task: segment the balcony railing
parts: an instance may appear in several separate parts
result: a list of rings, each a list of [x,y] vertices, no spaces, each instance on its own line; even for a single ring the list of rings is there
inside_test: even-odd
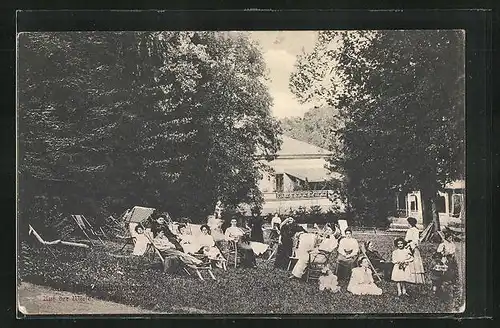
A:
[[[282,192],[268,193],[264,193],[264,198],[269,200],[272,199],[282,200],[303,199],[310,199],[327,198],[334,193],[330,190],[308,190],[306,191],[298,191]]]

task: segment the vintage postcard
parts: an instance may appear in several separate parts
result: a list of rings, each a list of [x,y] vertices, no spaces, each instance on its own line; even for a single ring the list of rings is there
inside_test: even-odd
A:
[[[264,315],[299,314],[362,314],[461,313],[465,306],[465,32],[461,30],[148,31],[26,32],[17,35],[18,231],[18,315],[105,314],[255,314]]]

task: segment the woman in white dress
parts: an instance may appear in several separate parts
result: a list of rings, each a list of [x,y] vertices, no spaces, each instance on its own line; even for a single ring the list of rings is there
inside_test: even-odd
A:
[[[407,295],[405,283],[408,282],[412,282],[412,278],[411,273],[409,269],[409,264],[413,262],[413,258],[409,249],[405,247],[407,242],[401,237],[395,239],[394,244],[396,248],[392,254],[392,261],[394,265],[391,277],[391,280],[397,282],[397,286],[398,296]]]
[[[178,227],[178,236],[177,236],[179,240],[181,245],[186,253],[194,254],[194,253],[198,252],[200,248],[199,246],[195,241],[192,235],[188,233],[188,229],[185,224],[179,224]]]
[[[374,282],[368,259],[365,257],[363,257],[358,260],[358,267],[352,269],[351,277],[348,285],[347,290],[348,291],[355,295],[382,295],[382,290]]]
[[[352,231],[349,227],[345,231],[345,237],[341,239],[338,245],[338,253],[337,264],[338,266],[337,271],[337,275],[340,281],[342,279],[347,280],[351,275],[351,271],[354,265],[360,251],[358,241],[352,237]]]
[[[201,252],[211,260],[214,261],[220,261],[224,259],[220,251],[216,246],[214,238],[211,235],[211,228],[207,225],[201,225],[200,229],[202,233],[201,235],[197,236],[196,241],[199,248]]]
[[[414,259],[409,265],[408,269],[409,268],[411,276],[411,283],[418,284],[425,284],[425,279],[424,275],[425,273],[419,249],[419,244],[420,240],[419,231],[417,227],[416,228],[417,220],[411,216],[407,220],[410,226],[406,233],[405,240],[407,244],[406,246],[410,251]]]

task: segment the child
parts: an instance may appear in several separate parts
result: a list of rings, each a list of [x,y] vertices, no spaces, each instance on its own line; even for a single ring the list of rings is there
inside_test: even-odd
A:
[[[332,273],[329,269],[325,268],[322,272],[324,274],[319,277],[319,287],[320,291],[326,290],[330,290],[330,291],[335,293],[339,291],[340,291],[340,286],[339,288],[338,283],[337,276]]]
[[[437,253],[441,254],[442,258],[442,262],[447,265],[448,269],[445,273],[444,278],[445,281],[449,281],[452,283],[456,283],[458,276],[458,267],[457,262],[455,256],[456,251],[456,247],[453,241],[453,235],[450,233],[445,233],[445,237],[442,243],[437,247]]]
[[[358,261],[358,267],[352,269],[352,273],[347,289],[350,292],[355,295],[381,295],[382,291],[374,282],[368,259],[365,257],[361,257]]]
[[[434,294],[441,290],[442,285],[444,280],[445,274],[448,269],[447,265],[443,263],[443,258],[441,254],[437,252],[433,255],[432,260],[432,268],[430,277],[432,282],[432,290]]]
[[[396,248],[392,254],[392,261],[394,265],[391,277],[392,281],[397,282],[397,286],[398,296],[407,295],[406,287],[404,282],[411,282],[412,280],[411,273],[407,265],[412,262],[413,258],[409,250],[405,248],[406,242],[404,238],[399,237],[395,239],[394,244]]]

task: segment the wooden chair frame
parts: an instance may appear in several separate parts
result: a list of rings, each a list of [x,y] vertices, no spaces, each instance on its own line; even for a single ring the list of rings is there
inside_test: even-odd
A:
[[[310,280],[315,280],[319,279],[324,268],[329,266],[331,262],[332,258],[334,252],[321,252],[321,251],[312,257],[311,258],[311,254],[309,254],[309,259],[308,264],[306,268],[306,283]],[[315,260],[318,256],[325,257],[325,262],[320,264],[321,263],[315,263]],[[321,265],[322,267],[321,269],[317,266]]]

